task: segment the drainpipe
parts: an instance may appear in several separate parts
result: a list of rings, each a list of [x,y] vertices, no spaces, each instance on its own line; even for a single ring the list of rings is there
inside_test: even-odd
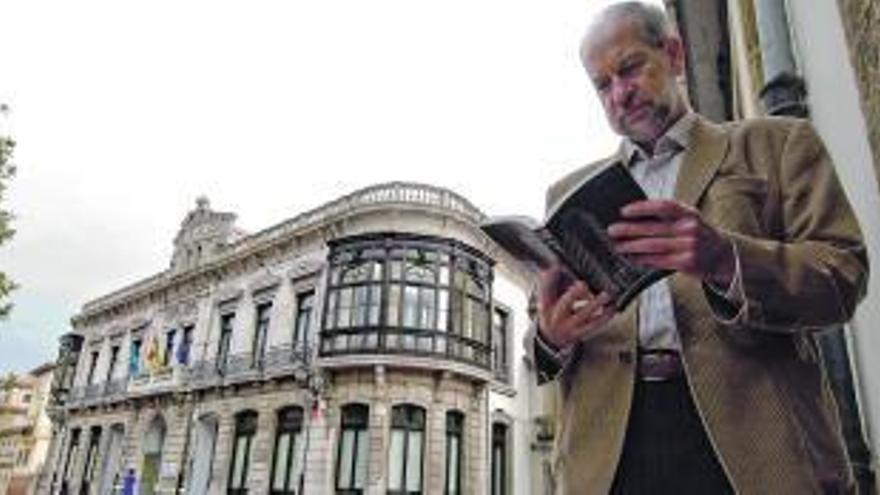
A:
[[[803,79],[799,76],[792,48],[785,0],[754,0],[763,66],[764,85],[760,94],[768,114],[807,117],[810,111],[805,100],[806,88]],[[844,327],[838,326],[821,333],[817,340],[820,347],[828,378],[836,400],[846,445],[860,493],[876,493],[876,475],[873,469],[872,456],[862,427],[861,414],[855,388],[855,382]]]
[[[806,100],[806,88],[803,80],[798,73],[791,42],[785,0],[755,0],[755,10],[762,58],[764,85],[760,93],[766,110],[769,115],[781,115],[805,117],[810,113]]]

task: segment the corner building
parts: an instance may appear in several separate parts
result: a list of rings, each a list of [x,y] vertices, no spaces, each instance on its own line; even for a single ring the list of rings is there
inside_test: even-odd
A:
[[[62,338],[53,389],[55,432],[39,493],[92,495],[120,492],[133,475],[137,493],[234,494],[538,494],[552,490],[549,472],[552,423],[544,413],[550,401],[536,389],[520,344],[530,321],[526,312],[529,282],[525,271],[490,242],[477,227],[484,215],[455,192],[424,185],[393,183],[363,189],[251,235],[237,229],[234,214],[213,211],[203,198],[181,224],[168,270],[87,303],[72,320],[73,331]]]

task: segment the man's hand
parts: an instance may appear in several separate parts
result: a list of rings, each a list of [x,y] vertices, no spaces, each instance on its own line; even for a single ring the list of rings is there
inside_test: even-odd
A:
[[[629,204],[620,211],[624,220],[610,226],[608,232],[618,252],[626,255],[637,264],[663,269],[675,270],[724,287],[729,286],[734,276],[736,263],[732,243],[719,231],[704,221],[696,209],[673,200],[645,200]]]
[[[566,280],[570,281],[571,277],[559,267],[553,267],[541,272],[539,277],[538,298],[538,308],[539,326],[542,337],[559,349],[567,348],[601,327],[615,314],[614,307],[609,304],[610,298],[604,293],[594,296],[583,281],[576,281],[565,287]]]

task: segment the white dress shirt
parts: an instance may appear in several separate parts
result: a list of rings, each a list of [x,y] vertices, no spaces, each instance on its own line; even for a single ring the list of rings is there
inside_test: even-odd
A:
[[[697,118],[696,113],[688,112],[670,127],[656,143],[653,155],[648,153],[636,143],[628,139],[623,141],[623,148],[631,173],[650,199],[669,199],[673,198],[683,158],[690,143],[690,133]],[[681,343],[676,327],[676,323],[668,279],[662,279],[642,292],[639,297],[639,348],[650,350],[662,349],[680,351]],[[738,255],[735,252],[736,264],[735,275],[728,289],[718,288],[710,284],[710,288],[738,307],[742,307],[742,290]]]

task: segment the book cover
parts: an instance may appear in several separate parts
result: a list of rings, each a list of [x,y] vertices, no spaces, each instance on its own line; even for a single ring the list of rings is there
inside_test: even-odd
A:
[[[637,265],[616,251],[607,233],[608,226],[620,220],[620,208],[635,201],[646,199],[645,193],[622,163],[613,163],[588,177],[566,197],[556,204],[542,225],[527,217],[501,217],[488,220],[481,227],[491,238],[515,258],[527,264],[535,270],[542,270],[559,263],[587,284],[594,293],[606,292],[618,311],[624,309],[643,289],[672,272]]]

